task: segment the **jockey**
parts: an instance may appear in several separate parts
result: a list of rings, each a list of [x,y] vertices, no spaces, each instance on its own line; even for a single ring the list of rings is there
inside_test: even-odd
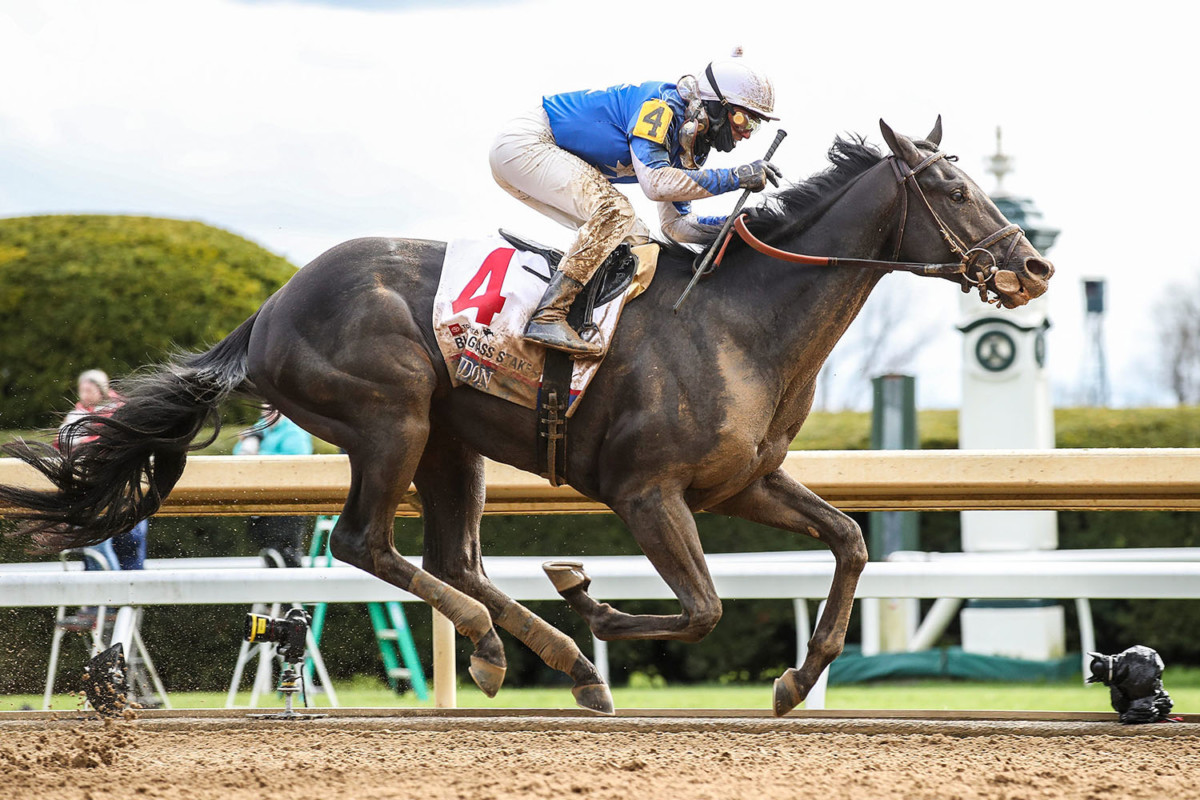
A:
[[[737,190],[761,191],[769,181],[778,186],[779,170],[762,159],[733,169],[702,169],[712,146],[725,153],[751,135],[765,119],[774,120],[774,88],[769,78],[742,62],[739,49],[732,58],[710,62],[698,76],[686,75],[676,83],[652,82],[546,96],[539,108],[510,122],[495,140],[489,158],[494,177],[504,190],[552,219],[578,231],[577,238],[556,271],[524,333],[524,338],[581,357],[598,357],[604,346],[581,339],[565,320],[572,302],[607,257],[622,241],[647,242],[649,229],[637,217],[629,200],[611,184],[636,182],[650,199],[658,202],[662,234],[679,242],[706,243],[716,235],[725,218],[698,216],[691,211],[691,201]]]

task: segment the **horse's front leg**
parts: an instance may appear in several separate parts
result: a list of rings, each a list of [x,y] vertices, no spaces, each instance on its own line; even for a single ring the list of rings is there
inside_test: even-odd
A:
[[[636,493],[623,494],[611,507],[626,523],[645,554],[679,600],[683,612],[677,615],[632,615],[618,611],[607,604],[599,603],[587,594],[590,580],[577,562],[551,562],[543,566],[556,588],[572,608],[585,619],[594,635],[601,640],[670,639],[694,642],[703,638],[714,628],[722,613],[721,603],[707,568],[693,516],[680,493],[665,491],[658,487],[639,486]]]
[[[803,701],[822,672],[842,651],[859,576],[867,562],[868,554],[861,530],[855,522],[779,469],[761,478],[736,495],[709,510],[815,537],[829,546],[837,562],[825,609],[810,640],[806,657],[800,669],[790,668],[774,683],[774,712],[781,717]]]

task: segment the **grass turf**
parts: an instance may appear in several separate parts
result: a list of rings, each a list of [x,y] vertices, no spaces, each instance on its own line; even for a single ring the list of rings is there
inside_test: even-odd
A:
[[[832,709],[860,709],[1084,711],[1111,711],[1108,689],[1099,685],[1084,686],[1081,681],[1042,683],[998,683],[928,680],[830,686],[826,706]],[[770,709],[771,685],[764,684],[700,685],[652,687],[617,687],[612,691],[617,708]],[[568,687],[507,688],[489,700],[471,684],[458,686],[457,701],[461,708],[574,708],[573,700]],[[341,707],[387,708],[392,707],[433,707],[432,699],[421,703],[410,692],[399,696],[372,678],[361,678],[335,685]],[[1200,667],[1168,667],[1163,676],[1164,686],[1173,699],[1176,713],[1193,713],[1200,708]],[[225,704],[225,692],[179,692],[169,694],[174,708],[221,708]],[[41,696],[11,695],[0,697],[0,712],[41,708]],[[51,708],[68,710],[82,708],[82,701],[74,695],[55,695]],[[279,695],[261,696],[257,707],[275,708],[284,705]],[[241,707],[248,705],[249,692],[239,693],[237,700]],[[315,705],[328,706],[327,698],[318,694]]]

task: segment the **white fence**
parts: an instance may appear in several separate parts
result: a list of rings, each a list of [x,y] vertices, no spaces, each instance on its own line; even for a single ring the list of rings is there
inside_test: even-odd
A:
[[[338,603],[412,601],[416,598],[355,568],[341,565],[325,569],[213,568],[157,568],[131,572],[74,572],[66,580],[61,570],[0,569],[0,606],[240,604],[285,600]],[[965,559],[927,562],[871,562],[864,571],[856,594],[860,598],[1063,598],[1200,599],[1200,562],[1122,562],[1047,560],[1014,561]],[[710,554],[707,561],[719,594],[725,599],[788,598],[824,599],[832,577],[833,561],[823,554],[785,553]],[[592,583],[589,594],[600,600],[673,599],[673,594],[645,558],[630,556],[597,556],[584,559]],[[540,569],[542,557],[485,557],[488,574],[501,590],[521,601],[560,599]]]
[[[0,606],[104,605],[111,607],[161,605],[250,604],[280,601],[347,603],[415,601],[414,597],[356,569],[343,565],[322,569],[271,569],[252,566],[212,567],[213,559],[180,560],[202,563],[189,569],[153,559],[144,572],[74,572],[65,580],[59,564],[0,569]],[[942,561],[873,562],[866,567],[859,584],[857,597],[958,599],[1029,598],[1085,600],[1107,598],[1200,598],[1200,560],[1117,562],[1102,561],[949,559]],[[825,599],[832,578],[832,559],[825,553],[710,554],[708,561],[719,595],[726,599],[778,598],[796,601],[798,661],[802,661],[809,630],[808,601]],[[645,558],[628,556],[588,557],[591,594],[599,600],[672,599],[673,595]],[[541,557],[494,557],[485,560],[489,575],[503,591],[520,601],[555,600],[559,597],[541,571]],[[435,614],[434,669],[435,703],[440,707],[456,706],[453,627]],[[808,708],[823,708],[824,685],[811,694]],[[1090,612],[1084,624],[1084,606],[1080,606],[1085,649],[1090,647]],[[607,667],[603,645],[598,642],[597,661]],[[246,565],[258,559],[229,559]]]

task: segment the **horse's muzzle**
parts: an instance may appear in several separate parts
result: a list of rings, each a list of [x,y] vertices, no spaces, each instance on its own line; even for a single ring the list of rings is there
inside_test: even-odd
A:
[[[1048,282],[1055,272],[1053,263],[1039,255],[1025,260],[1020,280],[1023,288],[1029,299],[1038,297],[1045,293],[1048,287]]]
[[[1048,286],[1048,282],[1055,272],[1052,262],[1040,257],[1027,258],[1020,273],[1009,270],[1000,270],[992,277],[991,284],[1003,306],[1010,309],[1025,305],[1031,300],[1044,294]]]

